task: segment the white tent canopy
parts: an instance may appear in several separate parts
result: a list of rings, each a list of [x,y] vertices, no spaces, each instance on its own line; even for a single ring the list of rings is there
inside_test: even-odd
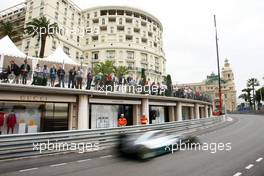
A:
[[[49,62],[53,62],[62,64],[65,65],[63,64],[76,65],[80,65],[80,64],[72,59],[66,54],[65,53],[62,48],[63,47],[58,47],[54,52],[45,59],[45,61]]]
[[[17,48],[16,46],[9,37],[10,36],[6,36],[1,39],[0,40],[0,55],[12,56],[13,57],[26,58],[26,55]]]

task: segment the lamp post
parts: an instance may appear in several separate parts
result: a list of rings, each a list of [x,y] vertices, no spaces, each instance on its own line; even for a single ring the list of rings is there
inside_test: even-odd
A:
[[[81,63],[81,70],[83,66],[83,63],[84,57],[82,56],[80,57]]]
[[[219,56],[218,41],[217,29],[216,20],[216,15],[214,15],[214,19],[215,33],[216,47],[217,59],[218,75],[218,79],[219,93],[218,91],[219,97],[219,115],[223,114],[222,113],[222,99],[221,84],[221,80],[220,71]]]

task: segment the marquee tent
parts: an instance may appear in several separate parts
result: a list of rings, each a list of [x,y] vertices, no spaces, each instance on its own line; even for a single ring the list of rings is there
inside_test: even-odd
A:
[[[54,52],[45,59],[42,59],[46,61],[46,62],[50,62],[62,64],[65,65],[63,64],[74,65],[80,65],[79,63],[72,59],[63,51],[62,47],[58,47]]]

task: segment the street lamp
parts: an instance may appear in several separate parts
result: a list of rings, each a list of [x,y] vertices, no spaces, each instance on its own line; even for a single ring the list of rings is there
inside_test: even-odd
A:
[[[223,114],[222,113],[222,99],[221,84],[221,80],[220,71],[219,56],[218,41],[217,29],[216,22],[216,15],[214,15],[214,20],[215,32],[216,46],[217,58],[218,74],[218,78],[219,94],[219,115]]]
[[[84,57],[82,56],[80,57],[81,63],[81,70],[83,66],[83,63]]]

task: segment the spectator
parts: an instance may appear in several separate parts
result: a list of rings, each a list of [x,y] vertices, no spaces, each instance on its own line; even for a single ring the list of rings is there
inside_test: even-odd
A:
[[[30,69],[30,65],[27,63],[27,59],[24,60],[24,64],[22,64],[20,68],[20,72],[22,77],[22,84],[27,84],[27,80],[28,74],[29,73],[31,68]]]
[[[75,77],[77,73],[76,74],[76,70],[74,66],[71,70],[70,68],[69,74],[68,87],[69,89],[70,87],[73,88],[75,87]]]
[[[91,89],[91,85],[93,78],[92,73],[89,71],[87,75],[87,84],[86,89],[89,90]]]
[[[8,67],[3,69],[3,70],[0,74],[0,80],[5,82],[8,83],[9,81],[8,77],[11,72],[10,66],[8,64]]]
[[[57,71],[58,78],[59,82],[59,87],[63,87],[64,89],[65,85],[64,82],[65,78],[64,80],[65,76],[65,71],[60,65],[59,68]]]
[[[50,67],[50,72],[48,73],[50,73],[51,87],[54,87],[56,78],[57,71],[55,65],[53,65],[51,69]]]
[[[41,73],[42,75],[42,70],[39,64],[37,64],[33,74],[33,80],[32,85],[40,85],[40,82],[39,82],[41,75],[42,77]]]
[[[15,78],[13,82],[17,84],[19,83],[20,68],[19,67],[14,61],[13,59],[11,62],[10,60],[11,67],[10,65],[10,69],[11,73],[15,75]]]
[[[99,74],[95,75],[95,81],[94,79],[95,85],[95,90],[98,90],[100,83],[102,79],[102,76],[100,72]]]
[[[83,74],[83,71],[79,66],[78,69],[76,73],[76,88],[78,89],[82,89]]]
[[[43,70],[43,86],[47,86],[47,82],[49,73],[49,68],[48,70],[47,65],[44,65]]]
[[[119,84],[118,88],[121,88],[122,91],[122,87],[126,84],[126,80],[124,76],[122,75],[119,79],[119,83],[117,84]],[[119,90],[118,89],[118,91],[119,91]]]
[[[157,95],[161,95],[161,86],[159,82],[158,81],[157,86],[158,90]]]

